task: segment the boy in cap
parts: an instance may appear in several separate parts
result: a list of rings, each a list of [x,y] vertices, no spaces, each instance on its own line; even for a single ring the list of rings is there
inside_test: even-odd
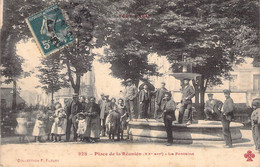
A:
[[[234,110],[234,104],[233,100],[230,96],[231,91],[229,90],[223,90],[224,96],[225,94],[226,99],[223,105],[221,116],[221,120],[223,127],[223,132],[224,138],[226,145],[223,147],[228,148],[232,148],[232,141],[230,129],[230,123],[232,119],[234,116],[233,112]]]

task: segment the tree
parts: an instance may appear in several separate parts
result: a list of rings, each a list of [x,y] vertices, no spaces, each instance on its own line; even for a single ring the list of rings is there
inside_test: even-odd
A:
[[[171,64],[173,72],[178,71],[183,55],[187,55],[188,59],[194,64],[193,71],[202,74],[201,80],[193,82],[196,89],[198,103],[198,95],[200,94],[201,106],[200,111],[203,111],[204,99],[204,94],[207,87],[217,85],[222,83],[222,77],[229,78],[233,65],[242,62],[245,56],[259,58],[259,1],[253,1],[236,0],[220,1],[180,0],[176,1],[166,0],[162,1],[152,0],[147,1],[137,0],[128,2],[124,1],[116,2],[111,4],[112,9],[108,14],[117,18],[108,18],[103,21],[107,27],[101,27],[103,32],[99,31],[99,43],[115,43],[120,46],[118,53],[124,52],[126,45],[122,44],[121,42],[131,43],[130,39],[134,39],[137,44],[141,45],[142,50],[151,53],[156,53],[162,56],[166,56]],[[145,14],[151,17],[143,18],[118,18],[120,14],[140,15]],[[120,43],[116,43],[117,38],[122,38]],[[110,48],[114,52],[115,48]]]
[[[68,80],[66,77],[67,76],[66,73],[62,73],[64,66],[61,62],[57,55],[52,55],[45,58],[42,58],[41,63],[42,65],[38,67],[40,73],[41,74],[36,76],[41,80],[39,80],[42,85],[36,87],[41,87],[47,94],[50,93],[51,93],[51,102],[53,106],[54,98],[54,93],[61,89],[61,88],[68,87],[69,87]]]

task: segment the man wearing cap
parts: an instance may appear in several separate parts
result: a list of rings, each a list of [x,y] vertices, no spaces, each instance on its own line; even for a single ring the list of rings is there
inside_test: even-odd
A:
[[[104,95],[104,99],[101,104],[100,108],[101,110],[100,115],[101,131],[101,136],[105,136],[106,132],[106,128],[105,124],[107,116],[109,112],[109,108],[110,104],[109,95]]]
[[[101,95],[101,98],[98,102],[98,104],[101,108],[101,103],[105,100],[104,93],[101,93],[100,97]]]
[[[183,118],[185,110],[188,109],[188,122],[186,124],[188,125],[192,123],[192,99],[195,95],[195,91],[193,87],[189,83],[190,79],[185,78],[183,81],[183,86],[181,90],[182,93],[181,106],[179,110],[178,123],[182,124],[183,122]]]
[[[77,126],[76,117],[77,113],[79,113],[81,109],[82,109],[81,104],[79,101],[79,99],[78,94],[74,93],[76,94],[73,94],[73,100],[71,102],[70,101],[66,107],[67,120],[66,135],[66,141],[68,142],[70,139],[71,125],[72,125],[74,133],[74,141],[78,140],[77,139]]]
[[[151,93],[149,89],[148,91],[148,86],[149,85],[145,84],[143,89],[139,92],[139,99],[141,111],[140,115],[140,119],[147,119],[148,117],[148,110],[151,99]]]
[[[253,100],[252,103],[253,112],[251,116],[252,133],[254,141],[256,151],[257,150],[260,154],[260,98],[257,98]]]
[[[163,97],[164,93],[168,91],[165,87],[166,83],[165,85],[165,82],[162,82],[161,84],[161,88],[159,88],[154,92],[155,96],[155,109],[154,118],[157,119],[158,115],[158,114],[161,110],[161,104]]]
[[[213,94],[209,93],[208,96],[208,100],[206,102],[204,111],[206,118],[205,120],[218,120],[218,119],[220,112],[221,109],[223,104],[220,100],[214,99],[213,98]]]
[[[127,85],[125,89],[125,94],[124,96],[125,100],[125,104],[127,109],[130,116],[130,120],[133,120],[134,116],[134,101],[138,93],[137,87],[134,85],[131,79],[127,79],[126,81]]]
[[[234,110],[234,104],[233,100],[230,96],[231,91],[229,90],[224,90],[223,92],[226,98],[226,99],[223,105],[221,116],[221,120],[223,127],[223,132],[224,138],[226,145],[223,147],[227,148],[231,148],[232,146],[232,141],[230,129],[230,123],[232,119],[234,116],[233,112]]]
[[[176,120],[175,115],[176,104],[175,103],[171,98],[171,93],[169,92],[165,92],[163,96],[162,105],[161,104],[161,109],[163,112],[162,116],[164,123],[167,135],[167,141],[166,145],[168,146],[172,145],[173,141],[172,126],[172,122]]]

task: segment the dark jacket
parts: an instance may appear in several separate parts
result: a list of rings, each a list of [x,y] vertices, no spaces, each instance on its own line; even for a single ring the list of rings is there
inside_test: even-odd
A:
[[[233,119],[234,115],[234,103],[231,97],[228,97],[225,101],[223,105],[223,110],[222,114],[227,117],[225,118],[230,121]]]
[[[67,103],[69,104],[66,106],[66,113],[69,118],[70,115],[74,115],[73,116],[80,112],[82,108],[82,106],[80,102],[79,101],[75,103],[73,100]]]
[[[165,118],[169,119],[173,121],[176,120],[175,116],[176,104],[172,99],[168,101],[164,100],[163,99],[161,108],[163,112],[163,117],[167,117]]]
[[[149,101],[151,100],[151,93],[148,89],[146,93],[144,89],[142,89],[139,93],[139,100],[140,102]]]
[[[185,87],[182,89],[182,103],[185,104],[191,104],[192,102],[192,100],[191,100],[195,95],[195,91],[193,87],[194,86],[189,85]]]
[[[168,91],[166,88],[160,88],[156,90],[155,93],[155,98],[156,96],[155,100],[156,104],[160,105],[164,95],[164,93]]]

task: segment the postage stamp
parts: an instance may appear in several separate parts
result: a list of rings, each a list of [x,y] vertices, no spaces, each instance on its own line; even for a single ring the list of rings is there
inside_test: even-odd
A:
[[[58,51],[59,50],[70,43],[72,43],[75,39],[67,24],[66,23],[61,11],[58,6],[58,5],[55,4],[25,19],[39,47],[42,54],[46,56]]]

